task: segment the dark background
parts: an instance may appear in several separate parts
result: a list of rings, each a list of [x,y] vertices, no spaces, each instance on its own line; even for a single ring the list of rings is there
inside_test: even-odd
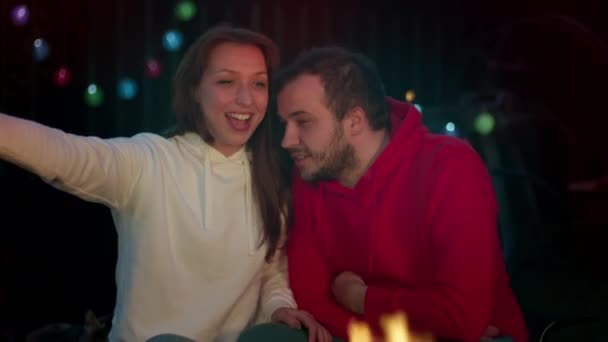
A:
[[[416,102],[422,106],[424,120],[434,132],[443,133],[446,122],[453,121],[461,137],[469,140],[487,161],[501,205],[500,229],[507,265],[530,329],[536,340],[548,325],[555,322],[543,341],[581,340],[606,341],[606,254],[608,208],[606,134],[608,127],[605,104],[608,75],[608,11],[602,1],[403,1],[399,2],[354,0],[350,1],[195,1],[199,12],[190,22],[179,22],[173,14],[177,1],[123,0],[96,1],[86,0],[28,1],[0,0],[0,111],[33,120],[77,134],[105,137],[128,136],[144,131],[160,132],[173,122],[170,108],[172,75],[186,47],[210,26],[224,21],[259,30],[276,40],[282,49],[283,60],[288,63],[301,49],[328,44],[342,45],[364,53],[376,61],[390,95],[403,100],[406,89],[416,90]],[[114,303],[114,265],[116,258],[116,236],[108,210],[54,190],[32,174],[0,161],[0,335],[20,340],[26,332],[51,322],[81,322],[88,308],[101,316],[111,314]],[[473,118],[484,110],[495,115],[497,126],[491,135],[481,136],[472,129]],[[164,50],[160,39],[167,29],[179,29],[184,35],[184,47],[175,53]],[[121,100],[116,94],[116,84],[121,77],[132,77],[140,89],[133,100]],[[94,81],[104,90],[105,98],[100,107],[88,107],[84,100],[85,88]],[[9,17],[14,4],[28,4],[31,14],[28,26],[15,27]],[[49,58],[41,62],[32,61],[32,41],[41,36],[51,45]],[[63,64],[70,68],[73,81],[66,87],[58,87],[52,75]],[[153,79],[145,74],[145,61],[154,56],[163,66],[161,77]]]

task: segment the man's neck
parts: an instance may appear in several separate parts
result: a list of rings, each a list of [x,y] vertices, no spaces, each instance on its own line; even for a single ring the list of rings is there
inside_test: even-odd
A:
[[[371,133],[365,137],[361,137],[359,141],[353,144],[353,147],[355,151],[356,163],[354,168],[346,171],[339,178],[339,182],[344,186],[350,188],[354,188],[360,179],[373,164],[384,149],[387,146],[390,139],[390,133],[385,130],[371,132]]]

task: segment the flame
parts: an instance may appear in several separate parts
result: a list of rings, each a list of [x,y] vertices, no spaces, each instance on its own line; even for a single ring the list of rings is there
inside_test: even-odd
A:
[[[384,333],[385,338],[385,342],[432,342],[435,340],[429,335],[419,335],[411,333],[407,320],[406,315],[401,312],[389,315],[385,315],[380,318],[380,325]],[[348,332],[349,342],[363,342],[382,341],[379,339],[374,339],[371,331],[367,323],[359,321],[351,321],[348,326]]]
[[[348,330],[349,342],[372,342],[373,340],[371,331],[369,327],[365,322],[355,321],[351,321],[348,326]]]
[[[405,314],[401,313],[395,313],[397,314],[384,316],[380,318],[380,324],[385,334],[386,340],[389,342],[411,342],[410,333]]]

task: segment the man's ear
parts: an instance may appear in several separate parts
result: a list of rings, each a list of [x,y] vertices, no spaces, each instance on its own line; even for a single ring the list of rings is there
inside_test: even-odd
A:
[[[356,106],[349,110],[346,114],[344,118],[345,128],[346,132],[351,135],[358,135],[362,133],[367,125],[366,117],[364,110],[360,106]]]

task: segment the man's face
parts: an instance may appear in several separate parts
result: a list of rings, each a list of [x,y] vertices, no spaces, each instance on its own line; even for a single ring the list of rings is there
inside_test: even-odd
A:
[[[324,88],[319,75],[304,74],[286,84],[278,95],[277,102],[279,115],[285,124],[285,133],[281,145],[289,152],[301,174],[302,178],[307,181],[313,181],[332,180],[338,178],[347,170],[355,165],[355,158],[354,151],[346,136],[342,122],[337,121],[336,117],[326,105]]]

